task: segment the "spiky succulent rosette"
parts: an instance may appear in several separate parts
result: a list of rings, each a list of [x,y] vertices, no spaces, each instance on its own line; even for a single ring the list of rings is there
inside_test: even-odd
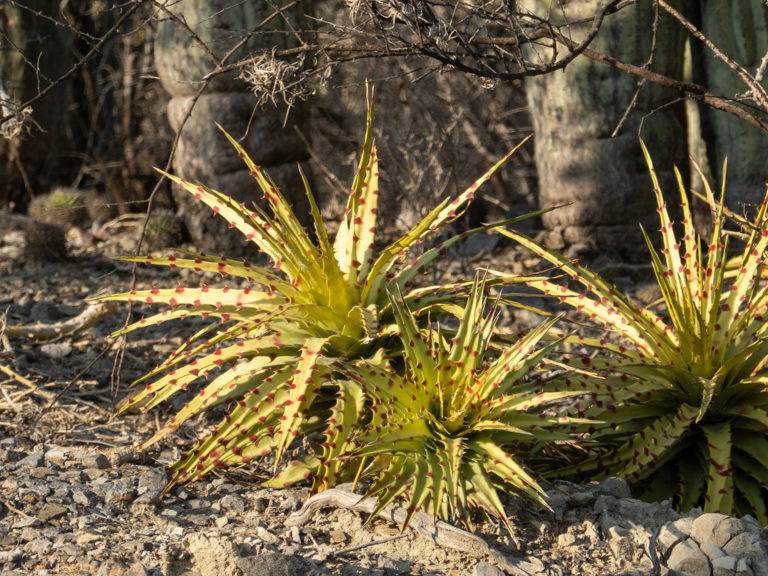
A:
[[[752,222],[734,274],[726,274],[728,236],[724,234],[723,193],[714,205],[714,226],[708,246],[703,246],[694,229],[688,197],[678,172],[677,176],[682,207],[682,238],[676,235],[647,150],[643,147],[650,171],[659,212],[662,248],[659,253],[645,235],[663,302],[659,309],[641,308],[599,276],[515,231],[502,231],[553,264],[584,288],[577,290],[545,280],[533,280],[528,284],[583,313],[592,324],[607,332],[603,339],[579,339],[579,343],[599,352],[598,357],[584,358],[581,366],[603,377],[572,376],[560,383],[563,389],[581,389],[591,394],[591,405],[584,414],[607,424],[589,436],[596,443],[590,458],[559,472],[625,476],[649,499],[673,498],[682,510],[697,505],[727,514],[753,514],[763,523],[768,523],[766,500],[768,481],[768,371],[765,364],[768,351],[768,285],[764,282],[768,242],[767,195]],[[707,197],[714,197],[707,185]]]
[[[142,379],[152,381],[128,399],[123,409],[134,404],[147,411],[189,387],[199,388],[174,418],[144,445],[151,445],[194,415],[225,403],[232,406],[226,419],[174,465],[176,481],[194,479],[216,467],[239,465],[275,452],[277,466],[287,447],[299,437],[320,435],[325,460],[340,447],[361,413],[362,391],[344,381],[352,360],[370,356],[391,343],[396,329],[386,290],[401,290],[407,303],[422,314],[459,311],[472,282],[416,288],[415,277],[448,248],[469,234],[489,229],[486,225],[446,240],[405,264],[407,250],[458,215],[472,199],[477,188],[501,166],[514,149],[459,196],[441,203],[401,238],[376,255],[374,248],[377,215],[379,168],[372,128],[374,107],[369,106],[363,152],[349,197],[345,215],[332,244],[306,180],[305,185],[314,224],[316,241],[301,227],[285,197],[231,136],[227,135],[263,192],[269,210],[241,205],[222,193],[166,173],[167,177],[204,203],[271,259],[271,269],[212,255],[185,253],[181,256],[129,258],[124,260],[206,272],[242,279],[248,287],[156,288],[108,296],[103,299],[169,305],[165,310],[121,330],[122,334],[145,326],[195,316],[212,321]],[[278,486],[313,474],[318,462],[310,455],[298,465],[286,467],[274,481]]]
[[[424,509],[447,521],[471,525],[471,512],[479,509],[508,523],[499,492],[512,493],[533,499],[544,505],[543,490],[525,468],[520,458],[547,441],[567,438],[567,425],[577,424],[576,420],[557,415],[551,404],[574,394],[568,391],[545,392],[536,370],[542,358],[559,343],[556,339],[539,348],[539,343],[557,319],[546,321],[499,354],[492,347],[497,313],[484,314],[486,303],[483,281],[473,286],[457,331],[446,334],[438,328],[421,328],[404,300],[392,297],[392,302],[404,351],[404,370],[392,370],[387,366],[361,362],[366,391],[372,398],[372,421],[356,442],[359,447],[353,454],[364,478],[374,479],[368,494],[378,496],[377,509],[382,509],[395,498],[406,497],[410,516],[418,509]]]

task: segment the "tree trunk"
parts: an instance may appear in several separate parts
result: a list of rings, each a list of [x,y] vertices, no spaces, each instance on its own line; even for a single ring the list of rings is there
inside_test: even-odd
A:
[[[48,191],[58,176],[71,174],[77,145],[72,136],[73,115],[68,113],[71,103],[71,82],[63,82],[45,98],[34,104],[27,122],[17,131],[13,129],[13,121],[4,123],[0,135],[0,204],[22,207],[35,195]],[[0,111],[0,117],[6,116],[17,106],[31,98],[74,64],[70,31],[57,26],[49,18],[58,15],[59,2],[50,0],[28,0],[26,9],[10,4],[0,6]],[[42,13],[44,17],[36,17],[34,12]]]
[[[702,129],[710,163],[720,183],[722,179],[723,160],[727,157],[726,201],[732,209],[740,211],[743,204],[759,204],[764,195],[768,172],[768,134],[724,112],[708,108],[703,110]],[[701,5],[701,24],[703,33],[727,55],[754,74],[768,50],[768,7],[760,0],[735,0],[728,2],[716,0],[702,0]],[[747,88],[735,72],[713,54],[709,49],[694,41],[697,48],[693,54],[699,58],[699,64],[695,69],[704,77],[695,79],[725,97],[735,97],[746,92]],[[763,80],[763,86],[768,86],[768,73]]]
[[[309,156],[298,131],[308,135],[309,109],[303,102],[292,107],[285,126],[286,108],[268,105],[261,109],[256,108],[257,101],[248,85],[234,73],[215,76],[197,103],[183,128],[174,160],[174,172],[187,179],[199,181],[246,204],[261,201],[262,194],[231,145],[216,127],[217,122],[242,144],[255,163],[265,167],[294,207],[300,220],[308,214],[308,207],[295,163]],[[215,66],[206,53],[184,28],[168,19],[159,27],[155,50],[156,66],[164,87],[172,96],[168,106],[168,118],[174,130],[178,129],[188,112],[202,79]],[[243,2],[239,0],[187,0],[169,6],[213,52],[219,60],[247,34],[255,29],[284,2]],[[211,217],[210,210],[182,191],[174,189],[174,197],[193,241],[200,249],[231,255],[246,255],[249,248],[240,234],[230,230],[227,222]],[[300,3],[273,19],[230,57],[229,64],[256,53],[294,46],[298,43],[291,29],[307,29],[306,22],[301,23],[307,8]]]
[[[672,171],[673,164],[684,167],[686,159],[684,112],[681,105],[665,106],[678,97],[676,93],[648,83],[641,88],[636,104],[632,107],[632,99],[638,87],[638,79],[579,56],[561,72],[530,78],[527,84],[528,103],[535,131],[535,150],[539,184],[539,201],[542,208],[571,203],[544,216],[548,245],[560,249],[571,245],[573,253],[609,253],[627,259],[645,258],[646,249],[638,223],[650,232],[656,219],[655,203],[647,170],[639,143],[639,136],[643,139],[655,161],[662,186],[671,194],[676,187]],[[606,18],[591,48],[642,66],[650,55],[654,14],[652,2],[636,4]],[[653,61],[653,70],[676,78],[682,74],[684,37],[682,30],[662,14]],[[594,0],[578,0],[564,3],[563,9],[569,21],[592,17],[599,3]],[[549,3],[542,0],[526,0],[525,7],[540,16],[546,16]],[[571,27],[572,38],[579,41],[590,27],[588,23]]]

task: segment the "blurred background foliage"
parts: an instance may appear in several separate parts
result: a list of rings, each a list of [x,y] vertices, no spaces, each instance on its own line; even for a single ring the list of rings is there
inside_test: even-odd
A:
[[[217,122],[234,135],[295,203],[298,214],[306,213],[296,162],[305,164],[327,219],[338,219],[345,200],[365,113],[365,82],[375,83],[383,186],[397,195],[382,202],[383,221],[396,233],[416,221],[438,199],[460,190],[534,129],[537,136],[493,180],[466,218],[471,225],[540,207],[571,203],[545,216],[542,234],[550,246],[581,256],[606,252],[629,261],[644,253],[637,222],[652,222],[656,216],[637,137],[643,137],[657,163],[662,186],[671,184],[673,162],[689,180],[688,157],[717,168],[728,155],[728,202],[738,212],[762,197],[768,173],[765,90],[768,55],[768,4],[761,0],[609,0],[472,0],[349,0],[345,2],[204,0],[153,1],[7,0],[0,5],[0,207],[23,213],[36,197],[61,187],[89,190],[88,203],[113,206],[120,212],[146,212],[150,205],[175,212],[194,243],[202,249],[233,254],[239,249],[207,214],[161,181],[152,167],[169,168],[184,178],[197,179],[242,201],[259,201],[256,187],[213,123]]]

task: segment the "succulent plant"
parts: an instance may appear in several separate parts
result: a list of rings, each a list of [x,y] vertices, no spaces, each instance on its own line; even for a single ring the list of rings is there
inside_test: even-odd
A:
[[[204,254],[187,253],[183,256],[130,258],[124,260],[209,272],[241,279],[246,287],[158,288],[108,296],[103,299],[169,305],[165,310],[126,328],[125,333],[148,325],[194,316],[215,321],[191,337],[168,359],[141,379],[153,381],[128,399],[122,409],[138,404],[146,411],[210,376],[212,380],[190,399],[176,416],[144,445],[153,444],[195,414],[226,403],[231,408],[225,419],[174,465],[175,481],[194,479],[216,467],[239,465],[275,453],[276,486],[314,475],[320,461],[339,451],[349,431],[362,418],[363,384],[349,379],[348,373],[357,358],[371,357],[394,342],[397,329],[387,290],[402,291],[403,299],[425,319],[432,313],[459,311],[472,283],[468,282],[447,286],[416,287],[416,276],[453,243],[488,226],[475,229],[441,242],[405,264],[406,252],[443,224],[457,216],[475,194],[475,190],[503,164],[507,155],[453,201],[445,200],[402,237],[377,254],[374,247],[379,189],[378,159],[372,131],[373,107],[369,105],[363,153],[349,196],[346,213],[332,244],[306,180],[305,185],[315,229],[316,243],[301,226],[288,203],[268,176],[251,160],[235,140],[226,133],[263,192],[271,214],[257,206],[249,208],[212,189],[169,175],[165,175],[208,206],[272,260],[272,269]],[[320,458],[310,455],[279,471],[281,457],[295,440],[308,437],[319,438]]]
[[[48,222],[63,226],[82,226],[88,218],[88,212],[85,193],[75,189],[65,188],[57,188],[49,194],[36,197],[29,207],[29,214],[34,220]]]
[[[534,279],[528,284],[581,312],[588,322],[605,332],[601,338],[572,339],[596,352],[575,360],[584,373],[560,381],[561,390],[582,390],[592,395],[584,415],[606,422],[588,436],[595,443],[588,458],[557,472],[625,476],[650,500],[671,497],[682,510],[695,506],[728,514],[754,514],[762,524],[768,523],[766,500],[768,481],[768,370],[765,363],[768,352],[768,285],[764,282],[768,241],[768,194],[750,224],[735,274],[726,274],[728,238],[724,231],[723,191],[715,204],[714,227],[707,247],[702,244],[693,226],[689,200],[678,172],[682,214],[682,237],[675,232],[647,150],[643,146],[658,206],[662,246],[658,252],[646,234],[653,270],[662,295],[662,306],[641,308],[598,275],[513,230],[501,231],[555,265],[571,279],[569,285]],[[707,185],[707,197],[715,197]]]
[[[34,220],[29,221],[25,229],[25,237],[27,244],[27,248],[26,253],[33,259],[41,261],[58,261],[65,260],[67,256],[66,234],[64,229],[56,223],[46,221]]]
[[[473,509],[481,510],[509,524],[498,491],[525,496],[545,506],[543,490],[523,465],[521,458],[547,441],[568,439],[566,425],[584,424],[577,420],[557,415],[551,403],[579,393],[566,391],[544,392],[537,368],[542,358],[560,342],[555,339],[540,348],[539,343],[558,318],[548,320],[500,352],[494,347],[495,308],[485,316],[484,282],[478,281],[473,286],[457,331],[421,328],[403,299],[391,297],[405,355],[403,371],[361,361],[366,392],[373,398],[371,423],[354,443],[360,447],[352,451],[364,478],[374,478],[368,494],[378,496],[377,509],[382,509],[395,498],[407,495],[409,515],[421,507],[445,520],[471,525]],[[323,467],[339,465],[332,461],[323,463]]]

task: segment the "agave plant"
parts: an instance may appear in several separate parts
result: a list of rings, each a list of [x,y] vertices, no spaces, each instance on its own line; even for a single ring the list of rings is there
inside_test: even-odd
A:
[[[584,356],[582,366],[604,377],[600,379],[582,375],[561,382],[563,389],[582,389],[594,395],[586,414],[608,424],[590,436],[597,444],[590,458],[562,471],[625,476],[649,499],[673,498],[682,510],[699,505],[707,511],[756,515],[762,524],[768,522],[765,500],[768,483],[768,371],[765,364],[768,351],[768,285],[763,281],[768,234],[768,194],[756,214],[739,257],[737,274],[726,275],[728,237],[724,232],[723,189],[714,214],[714,227],[708,246],[703,246],[693,226],[688,196],[677,172],[682,208],[682,237],[676,235],[647,150],[643,147],[653,183],[661,225],[662,249],[658,252],[645,234],[653,269],[663,299],[661,309],[641,308],[599,276],[515,231],[501,231],[555,265],[583,288],[579,290],[543,280],[533,280],[528,284],[583,313],[592,323],[608,332],[603,339],[581,339],[579,343],[602,353],[595,358]],[[707,197],[715,197],[707,185]]]
[[[369,105],[363,152],[349,196],[346,213],[332,244],[305,177],[316,241],[303,229],[280,191],[231,136],[224,133],[240,155],[263,192],[270,213],[257,206],[246,208],[222,193],[166,173],[167,177],[204,203],[272,260],[272,269],[203,254],[187,253],[183,256],[128,258],[124,260],[216,273],[245,280],[246,287],[157,288],[108,296],[103,299],[169,305],[164,311],[129,326],[121,334],[149,325],[192,316],[216,320],[192,336],[166,360],[140,380],[154,380],[128,399],[122,409],[135,405],[146,411],[211,375],[212,380],[190,399],[171,421],[144,445],[151,445],[194,415],[224,403],[232,406],[224,421],[175,464],[175,481],[194,479],[218,466],[237,465],[274,452],[276,468],[286,448],[301,436],[321,435],[326,459],[343,445],[346,433],[359,419],[363,395],[341,377],[350,360],[373,355],[390,343],[396,330],[386,289],[402,290],[404,299],[422,312],[458,310],[472,282],[447,286],[415,287],[416,276],[451,245],[469,234],[488,229],[484,226],[448,239],[405,264],[405,253],[437,228],[456,217],[472,199],[477,188],[513,153],[514,149],[453,201],[445,200],[402,237],[377,254],[374,245],[377,217],[379,170],[373,135],[373,106]],[[312,475],[317,461],[306,457],[299,466],[289,466],[274,480],[278,485]],[[331,426],[336,419],[344,422],[343,426]]]
[[[544,392],[536,370],[542,358],[558,344],[558,339],[538,348],[539,343],[558,318],[547,321],[499,353],[494,346],[495,309],[485,316],[484,282],[476,282],[467,301],[458,330],[446,332],[440,329],[421,328],[403,299],[391,298],[404,351],[404,370],[392,370],[379,364],[365,363],[364,377],[368,394],[372,397],[372,422],[355,442],[359,447],[353,453],[364,477],[374,478],[368,494],[378,496],[377,510],[381,510],[396,497],[407,496],[409,516],[420,507],[447,521],[471,524],[471,510],[479,509],[508,523],[498,491],[523,495],[545,506],[543,490],[522,464],[520,458],[545,441],[568,438],[565,426],[577,421],[544,410],[554,402],[575,394],[567,391]]]

